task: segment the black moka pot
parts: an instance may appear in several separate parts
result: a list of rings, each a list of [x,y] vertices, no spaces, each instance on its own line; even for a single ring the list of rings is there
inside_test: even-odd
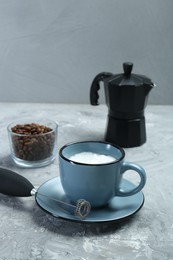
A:
[[[107,128],[105,136],[105,140],[123,147],[134,147],[142,145],[146,142],[146,132],[144,110],[147,104],[148,97],[149,91],[156,85],[149,78],[143,75],[132,74],[133,63],[127,62],[123,64],[124,73],[115,75],[108,73],[104,72],[97,75],[94,79],[91,86],[90,93],[90,101],[92,105],[98,105],[98,97],[99,99],[98,91],[100,88],[100,82],[103,81],[104,85],[106,99],[106,103],[108,107],[109,111],[108,116]]]

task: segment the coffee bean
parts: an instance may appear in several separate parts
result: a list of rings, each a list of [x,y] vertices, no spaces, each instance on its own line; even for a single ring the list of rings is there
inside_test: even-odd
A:
[[[30,124],[18,124],[10,129],[15,134],[12,137],[13,149],[16,157],[17,157],[23,160],[33,161],[42,160],[50,157],[53,153],[55,143],[55,137],[56,139],[55,132],[51,128],[44,125],[36,124],[37,123],[32,123]]]

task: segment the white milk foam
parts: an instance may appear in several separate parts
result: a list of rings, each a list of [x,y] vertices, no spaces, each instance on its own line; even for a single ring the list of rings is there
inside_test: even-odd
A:
[[[83,163],[88,164],[99,164],[110,163],[117,160],[115,159],[117,158],[111,157],[113,156],[100,154],[89,152],[83,152],[75,154],[68,158],[71,160],[75,162]]]

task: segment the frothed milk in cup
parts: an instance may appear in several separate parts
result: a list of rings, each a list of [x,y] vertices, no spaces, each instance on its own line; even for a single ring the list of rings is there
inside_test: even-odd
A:
[[[125,154],[124,150],[121,148],[109,143],[98,141],[82,141],[65,145],[59,150],[59,160],[60,178],[63,189],[66,195],[71,202],[75,204],[79,199],[84,199],[90,203],[92,207],[101,207],[106,205],[112,199],[117,196],[131,196],[140,191],[144,187],[146,180],[146,174],[144,169],[140,166],[132,162],[128,162],[124,160]],[[124,173],[129,170],[133,170],[139,175],[140,179],[139,184],[130,190],[125,190],[121,188]]]
[[[77,153],[70,157],[68,158],[71,160],[75,162],[87,164],[102,164],[114,162],[117,159],[113,157],[114,156],[100,154],[91,152],[80,152],[82,153]]]

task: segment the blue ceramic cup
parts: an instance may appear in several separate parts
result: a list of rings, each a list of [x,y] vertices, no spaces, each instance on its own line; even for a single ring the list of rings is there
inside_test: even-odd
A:
[[[84,141],[68,144],[62,147],[59,152],[59,159],[60,177],[61,183],[66,195],[70,200],[71,202],[75,203],[77,200],[82,199],[89,201],[92,207],[100,207],[106,205],[110,200],[116,196],[130,196],[135,194],[139,192],[144,186],[146,182],[146,174],[144,169],[140,166],[134,163],[124,161],[125,153],[123,149],[114,145],[105,142],[95,141]],[[71,159],[72,156],[83,153],[92,153],[98,155],[110,156],[114,158],[113,161],[104,163],[98,163],[92,164],[88,162],[78,162]],[[132,170],[136,172],[140,177],[140,184],[133,189],[129,191],[124,191],[120,189],[121,182],[124,174],[128,170]]]

